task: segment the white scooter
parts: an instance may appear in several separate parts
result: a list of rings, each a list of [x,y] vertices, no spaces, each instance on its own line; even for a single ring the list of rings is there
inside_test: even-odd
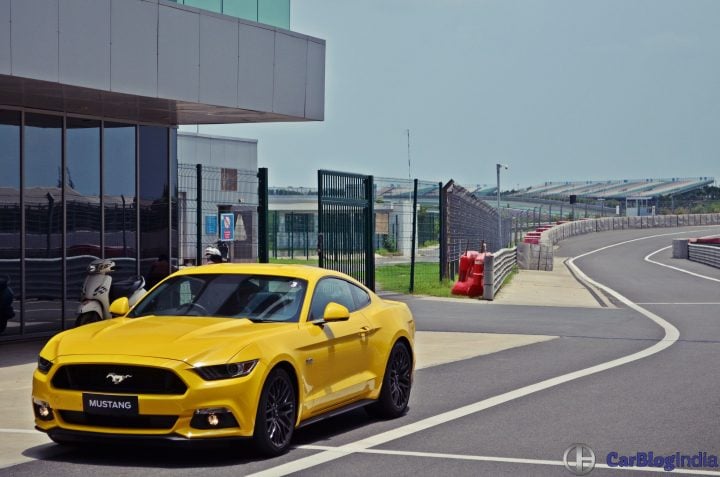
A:
[[[134,276],[127,280],[113,282],[111,274],[115,266],[115,262],[108,259],[97,259],[90,263],[87,269],[88,274],[84,282],[81,294],[75,326],[80,326],[85,324],[112,318],[109,308],[110,303],[119,297],[128,297],[131,307],[148,292],[144,289],[145,281],[142,276]]]

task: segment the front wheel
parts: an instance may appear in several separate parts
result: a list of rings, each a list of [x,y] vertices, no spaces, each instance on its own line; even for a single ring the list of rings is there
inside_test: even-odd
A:
[[[396,342],[391,351],[384,375],[379,399],[374,403],[368,406],[367,409],[370,413],[380,418],[389,419],[398,417],[404,414],[407,410],[412,384],[412,358],[408,348],[404,343]]]
[[[99,321],[101,321],[101,317],[95,312],[84,312],[77,316],[75,323],[75,327],[81,326],[87,324]]]
[[[256,447],[261,454],[271,457],[283,454],[288,450],[293,434],[296,420],[297,400],[294,386],[287,372],[280,368],[276,368],[268,376],[262,390],[256,416],[253,438]]]

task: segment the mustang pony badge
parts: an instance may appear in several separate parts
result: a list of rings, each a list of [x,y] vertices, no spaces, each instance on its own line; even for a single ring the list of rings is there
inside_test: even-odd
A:
[[[112,383],[116,385],[122,383],[123,381],[132,377],[132,375],[122,375],[114,373],[109,373],[106,377],[106,379],[110,379]]]

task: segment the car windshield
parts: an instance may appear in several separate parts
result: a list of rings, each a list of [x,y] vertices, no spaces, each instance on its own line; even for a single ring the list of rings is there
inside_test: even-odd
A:
[[[232,318],[247,318],[256,322],[297,322],[307,287],[306,281],[297,278],[287,277],[232,274],[199,274],[175,276],[167,280],[146,296],[132,311],[128,317],[138,317],[151,315],[160,316],[202,316]]]

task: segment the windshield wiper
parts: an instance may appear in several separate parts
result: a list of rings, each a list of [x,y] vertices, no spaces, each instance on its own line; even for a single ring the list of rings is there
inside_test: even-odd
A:
[[[278,320],[267,319],[257,318],[243,317],[253,322],[254,323],[278,323]]]

